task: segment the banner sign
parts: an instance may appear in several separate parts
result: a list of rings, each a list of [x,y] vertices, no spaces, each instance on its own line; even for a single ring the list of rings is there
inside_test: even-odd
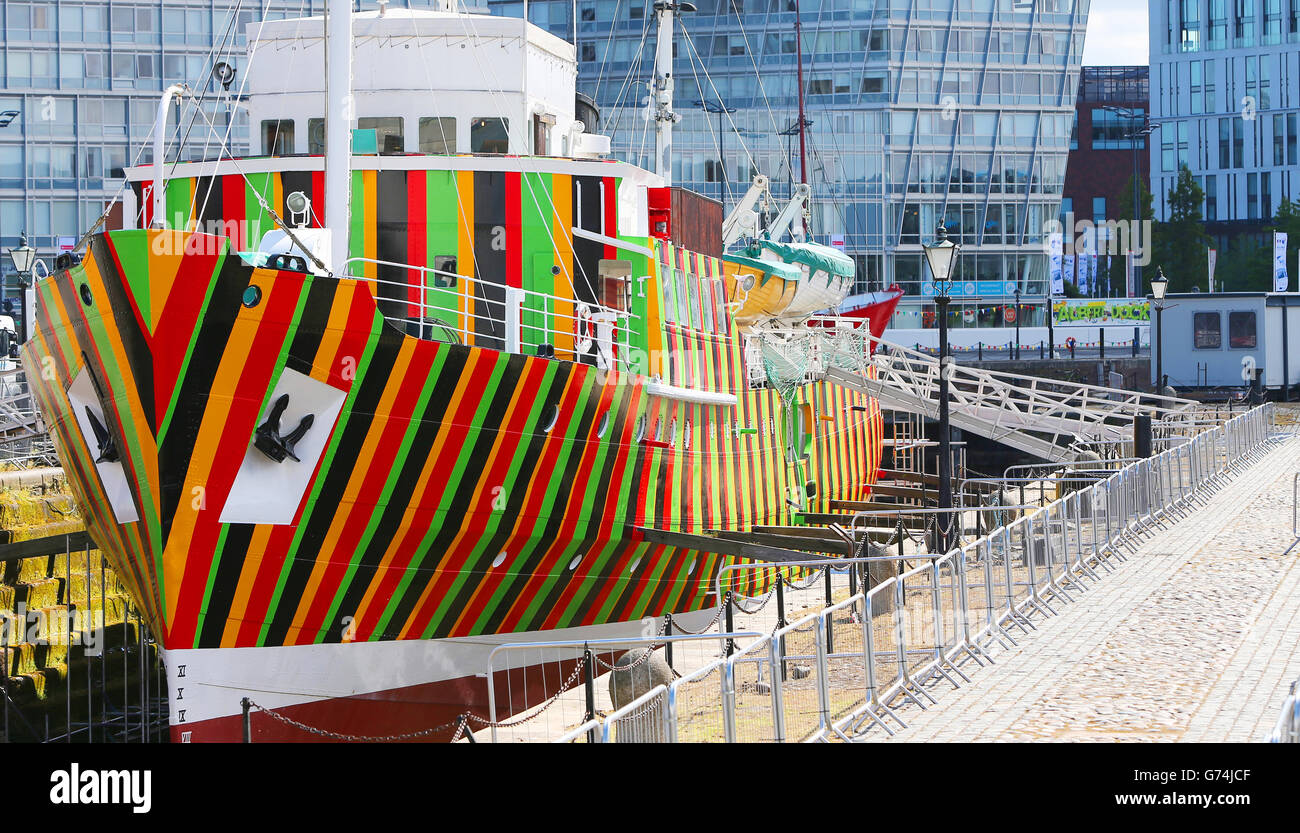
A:
[[[1050,266],[1051,282],[1051,295],[1063,295],[1065,290],[1062,274],[1062,263],[1063,237],[1061,232],[1054,232],[1049,235]]]
[[[1135,297],[1135,269],[1134,254],[1131,250],[1125,253],[1125,269],[1126,297]]]
[[[1076,259],[1074,254],[1065,254],[1062,259],[1062,272],[1064,281],[1073,284],[1077,286],[1077,280],[1075,263]]]
[[[1274,280],[1276,292],[1288,292],[1289,278],[1286,260],[1287,238],[1287,232],[1274,232]]]
[[[1068,299],[1054,302],[1052,306],[1053,321],[1056,326],[1083,325],[1098,326],[1129,324],[1146,324],[1150,321],[1149,305],[1148,301],[1131,301],[1116,299],[1100,300]]]
[[[1217,255],[1217,250],[1211,247],[1208,252],[1208,292],[1215,292],[1214,281],[1214,277]]]

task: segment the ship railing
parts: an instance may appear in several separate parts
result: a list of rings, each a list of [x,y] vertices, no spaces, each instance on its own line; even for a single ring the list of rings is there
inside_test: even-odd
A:
[[[344,266],[350,278],[372,284],[379,309],[386,318],[407,333],[423,339],[477,345],[508,352],[569,359],[610,369],[631,367],[631,336],[639,315],[593,302],[585,302],[534,290],[508,286],[447,271],[371,258],[353,257]],[[424,280],[416,282],[400,281],[355,274],[357,264],[420,272]],[[488,297],[481,289],[490,286],[497,297]]]
[[[636,713],[650,721],[645,740],[753,742],[860,740],[905,729],[907,710],[939,708],[942,691],[965,687],[981,667],[994,674],[997,653],[1016,647],[1016,640],[1085,594],[1138,551],[1137,545],[1188,507],[1223,486],[1225,477],[1268,451],[1273,408],[1265,404],[1195,436],[1190,442],[1124,465],[1089,484],[948,551],[908,553],[906,570],[875,582],[869,569],[856,592],[701,667],[662,690],[647,691],[639,705],[606,717],[596,716],[587,731],[596,737],[610,737],[610,723]],[[1300,709],[1292,693],[1275,736],[1300,739]],[[800,565],[728,564],[716,579],[715,592],[722,595],[725,574]],[[809,565],[838,563],[859,570],[875,561],[897,559],[893,556],[810,560]],[[655,708],[668,708],[668,719],[649,716]],[[684,691],[698,694],[684,706]]]
[[[1278,721],[1266,739],[1270,743],[1300,743],[1300,678],[1291,683],[1288,695],[1283,704]]]
[[[485,675],[489,710],[485,717],[471,716],[471,727],[493,744],[505,740],[545,740],[560,736],[591,742],[641,742],[667,737],[672,699],[667,680],[662,680],[663,700],[653,700],[646,691],[621,706],[615,706],[613,690],[598,691],[597,679],[610,671],[619,678],[614,681],[631,689],[664,673],[657,649],[672,645],[683,660],[692,650],[697,660],[722,654],[742,640],[759,639],[763,634],[754,630],[666,635],[664,619],[644,620],[643,635],[585,640],[564,640],[506,643],[492,648]],[[579,736],[573,726],[587,726],[599,718],[600,725]],[[626,667],[619,664],[624,654],[634,657]]]

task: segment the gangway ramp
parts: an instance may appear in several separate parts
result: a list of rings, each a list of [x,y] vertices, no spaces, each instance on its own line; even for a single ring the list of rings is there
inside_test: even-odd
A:
[[[964,366],[950,360],[948,368],[950,422],[965,431],[994,440],[1052,462],[1069,462],[1077,458],[1090,442],[1131,440],[1134,418],[1140,414],[1159,415],[1166,424],[1185,412],[1189,418],[1197,404],[1191,400]],[[940,363],[935,357],[874,337],[857,320],[823,317],[797,328],[762,331],[764,349],[787,351],[806,366],[809,378],[821,378],[870,393],[886,408],[938,419]]]

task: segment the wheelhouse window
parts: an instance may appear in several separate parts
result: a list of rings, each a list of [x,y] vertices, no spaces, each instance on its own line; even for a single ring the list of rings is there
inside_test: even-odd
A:
[[[1221,318],[1219,312],[1198,312],[1193,315],[1194,343],[1194,349],[1218,349],[1222,348],[1221,329]]]
[[[312,118],[308,120],[308,154],[319,155],[325,153],[325,120],[322,118]]]
[[[274,156],[286,155],[294,153],[294,120],[264,120],[261,125],[263,155]]]
[[[401,117],[369,117],[358,119],[358,130],[375,130],[378,149],[383,153],[404,153],[404,142],[402,122]]]
[[[600,280],[600,296],[599,301],[604,307],[627,312],[630,308],[631,282],[631,262],[623,260],[609,260],[601,259],[598,264],[598,272]]]
[[[419,121],[419,152],[429,154],[450,155],[456,153],[456,120],[452,117],[422,117]]]
[[[487,117],[474,118],[470,126],[471,153],[487,153],[504,154],[509,153],[508,120],[503,118]]]
[[[1252,311],[1229,312],[1229,348],[1234,349],[1253,349],[1257,347],[1256,314]]]

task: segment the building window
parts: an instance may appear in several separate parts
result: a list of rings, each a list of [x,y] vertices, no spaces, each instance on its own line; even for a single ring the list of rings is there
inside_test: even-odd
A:
[[[261,123],[262,131],[262,154],[269,156],[280,156],[294,153],[294,120],[266,120]]]
[[[509,152],[508,128],[508,120],[503,118],[495,118],[482,117],[474,119],[471,123],[471,153],[488,153],[505,154]]]
[[[368,117],[358,119],[358,130],[372,130],[376,131],[377,146],[382,153],[404,153],[404,142],[402,122],[402,117]]]
[[[1257,347],[1256,328],[1256,315],[1254,311],[1229,312],[1229,348],[1234,349],[1253,349]]]
[[[1093,222],[1097,224],[1103,224],[1106,219],[1106,197],[1094,197],[1092,202],[1093,206]]]
[[[456,154],[456,120],[452,117],[422,117],[419,121],[419,149],[421,153],[432,154]]]
[[[1203,312],[1193,313],[1194,349],[1221,349],[1221,325],[1220,312]]]

